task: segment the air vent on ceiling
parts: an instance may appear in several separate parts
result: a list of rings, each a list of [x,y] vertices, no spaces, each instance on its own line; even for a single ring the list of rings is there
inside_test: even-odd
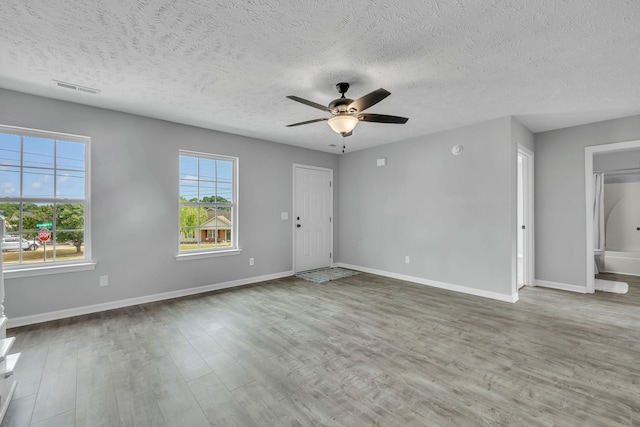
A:
[[[100,94],[100,90],[94,88],[86,87],[78,85],[72,83],[64,82],[56,80],[53,80],[55,86],[79,92],[98,95]]]

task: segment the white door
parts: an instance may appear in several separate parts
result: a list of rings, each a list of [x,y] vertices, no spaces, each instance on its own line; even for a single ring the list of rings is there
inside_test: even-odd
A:
[[[525,261],[526,235],[526,225],[524,219],[525,192],[524,191],[524,173],[523,156],[518,152],[517,183],[517,222],[518,226],[517,247],[517,286],[520,288],[525,285],[526,267]]]
[[[529,152],[522,147],[518,150],[517,183],[517,287],[520,288],[525,285],[533,286],[533,173],[533,153]]]
[[[332,262],[332,192],[332,170],[306,166],[294,165],[294,236],[295,248],[294,268],[296,272],[311,270],[330,266]]]

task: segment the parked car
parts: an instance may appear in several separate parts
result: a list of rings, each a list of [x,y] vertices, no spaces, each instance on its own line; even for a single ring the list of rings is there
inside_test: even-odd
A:
[[[37,250],[40,246],[37,241],[31,241],[23,239],[16,237],[6,237],[2,239],[2,252],[13,250],[17,250],[21,247],[24,250]]]

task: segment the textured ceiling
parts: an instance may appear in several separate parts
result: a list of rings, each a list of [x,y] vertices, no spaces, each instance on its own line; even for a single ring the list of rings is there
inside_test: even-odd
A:
[[[0,87],[45,96],[331,152],[340,153],[341,137],[322,122],[286,129],[289,123],[324,117],[329,114],[285,98],[293,94],[325,105],[338,96],[334,86],[340,80],[352,83],[348,96],[355,99],[382,86],[393,94],[366,112],[410,117],[406,125],[360,123],[346,142],[351,151],[509,115],[515,116],[535,132],[640,113],[640,1],[535,0],[509,1],[450,0],[320,1],[298,0],[109,0],[1,0],[0,5]],[[97,96],[54,86],[54,79],[100,90]]]

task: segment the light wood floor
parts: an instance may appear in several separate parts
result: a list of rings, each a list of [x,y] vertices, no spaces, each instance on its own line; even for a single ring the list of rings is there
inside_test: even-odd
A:
[[[19,385],[2,426],[286,426],[549,426],[640,426],[640,281],[633,277],[628,295],[602,294],[584,295],[541,288],[524,288],[516,304],[498,302],[366,274],[318,285],[291,277],[251,286],[122,309],[10,330],[17,338],[14,349],[23,353],[15,374]]]

